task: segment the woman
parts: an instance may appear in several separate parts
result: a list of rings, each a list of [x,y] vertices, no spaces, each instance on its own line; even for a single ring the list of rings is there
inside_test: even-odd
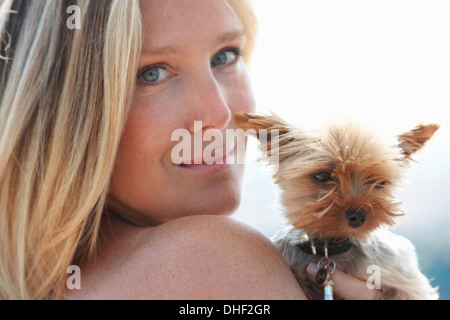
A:
[[[243,165],[175,164],[170,154],[176,143],[170,138],[175,129],[185,129],[192,135],[210,129],[222,131],[236,127],[231,120],[232,113],[253,110],[254,105],[245,65],[249,60],[256,29],[253,15],[245,0],[127,0],[31,1],[3,0],[0,26],[2,41],[1,45],[0,168],[0,298],[9,299],[300,299],[305,297],[292,274],[273,245],[259,232],[228,217],[239,205]],[[336,272],[336,294],[347,298],[373,295],[362,282]],[[81,268],[81,291],[66,287],[67,267],[74,264]],[[67,28],[69,3],[81,9],[81,28]],[[201,121],[201,127],[195,126],[195,121]]]

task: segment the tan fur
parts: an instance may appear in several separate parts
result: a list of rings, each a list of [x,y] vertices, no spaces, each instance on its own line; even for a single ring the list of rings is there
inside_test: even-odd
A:
[[[394,225],[396,217],[403,215],[399,202],[393,195],[394,188],[399,186],[412,155],[423,147],[438,129],[439,125],[421,125],[410,131],[399,135],[394,143],[385,141],[372,132],[364,130],[352,122],[331,126],[322,131],[310,132],[291,126],[275,115],[240,114],[235,116],[236,123],[243,129],[268,130],[267,146],[261,144],[261,150],[269,150],[268,153],[279,152],[279,170],[274,173],[274,178],[281,190],[281,202],[284,208],[284,213],[292,229],[276,238],[275,242],[295,273],[300,284],[309,297],[318,298],[319,289],[306,280],[306,265],[319,258],[304,253],[296,245],[305,239],[325,239],[329,238],[350,239],[354,245],[348,252],[333,257],[340,269],[364,280],[368,278],[367,267],[375,264],[381,268],[382,288],[380,298],[385,299],[438,299],[437,291],[420,271],[413,246],[408,240],[390,233],[380,233],[381,227]],[[351,208],[357,210],[364,209],[367,215],[363,225],[356,227],[349,226],[344,213]],[[275,128],[279,133],[279,146],[270,146],[270,132]],[[325,182],[318,181],[314,176],[324,172],[330,175],[330,179]]]

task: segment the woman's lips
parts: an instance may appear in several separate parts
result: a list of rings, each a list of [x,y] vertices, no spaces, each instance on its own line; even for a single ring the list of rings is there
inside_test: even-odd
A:
[[[227,169],[232,166],[235,162],[235,152],[234,148],[229,152],[225,154],[227,155],[220,157],[211,157],[200,159],[196,159],[191,162],[191,164],[184,164],[176,165],[181,169],[195,173],[214,173],[222,171]]]

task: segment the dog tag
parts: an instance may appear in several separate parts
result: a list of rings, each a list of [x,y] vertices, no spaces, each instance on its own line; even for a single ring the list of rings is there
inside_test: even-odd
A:
[[[320,286],[324,286],[327,282],[328,281],[330,276],[326,268],[327,267],[323,267],[319,269],[316,275],[316,284]]]
[[[334,260],[328,257],[328,244],[326,240],[324,242],[324,257],[319,261],[317,265],[318,269],[316,276],[316,285],[324,287],[324,300],[333,300],[333,288],[334,282],[330,279],[335,270],[336,264]],[[312,239],[311,241],[311,248],[314,256],[317,254],[315,245]]]
[[[331,275],[334,273],[336,266],[335,261],[327,257],[323,257],[318,263],[318,271],[316,275],[316,281],[317,285],[324,287],[324,300],[333,300],[333,287],[334,283],[331,279]]]

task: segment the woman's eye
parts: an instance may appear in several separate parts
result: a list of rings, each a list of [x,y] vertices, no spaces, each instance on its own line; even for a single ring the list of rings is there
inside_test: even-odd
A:
[[[228,49],[219,53],[213,58],[211,62],[211,66],[214,67],[232,64],[238,60],[241,54],[239,49]]]
[[[145,69],[141,72],[139,77],[139,81],[144,84],[155,84],[168,78],[169,78],[170,74],[164,67],[160,67],[156,66],[154,67],[150,67]]]

